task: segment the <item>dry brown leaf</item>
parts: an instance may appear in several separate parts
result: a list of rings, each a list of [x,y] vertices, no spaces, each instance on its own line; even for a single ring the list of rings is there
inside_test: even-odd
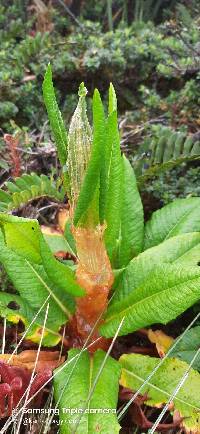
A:
[[[21,353],[17,355],[13,355],[13,356],[10,361],[8,360],[11,356],[11,354],[1,354],[0,356],[0,360],[8,362],[9,361],[9,365],[16,366],[22,368],[27,368],[27,369],[32,371],[34,369],[36,357],[37,355],[37,350],[26,350],[21,352]],[[60,357],[59,356],[59,351],[50,352],[48,351],[40,351],[36,368],[36,372],[42,371],[46,369],[54,370],[56,368],[64,362],[65,358],[64,356]]]
[[[19,177],[21,173],[21,161],[19,152],[18,148],[19,142],[19,138],[20,134],[18,133],[14,135],[8,134],[4,134],[3,138],[8,148],[10,156],[10,164],[12,167],[12,168],[11,172],[13,177]]]
[[[147,335],[150,341],[151,342],[155,344],[159,355],[161,358],[165,355],[169,348],[172,344],[174,340],[171,336],[166,335],[162,330],[158,330],[154,331],[151,329],[149,329]]]
[[[63,232],[64,232],[66,223],[68,221],[69,217],[69,210],[65,208],[60,209],[57,215],[58,221],[58,229],[59,229]]]
[[[41,230],[44,235],[54,236],[52,235],[62,236],[61,230],[59,229],[57,229],[53,227],[42,225],[41,226]]]
[[[22,80],[23,83],[30,81],[32,81],[36,79],[36,75],[30,75],[32,74],[28,75],[25,75]]]
[[[75,259],[74,255],[70,252],[69,251],[69,246],[64,236],[64,235],[59,228],[44,226],[45,225],[41,226],[41,230],[43,234],[46,238],[47,242],[49,245],[55,257],[59,259],[71,259],[75,260]]]

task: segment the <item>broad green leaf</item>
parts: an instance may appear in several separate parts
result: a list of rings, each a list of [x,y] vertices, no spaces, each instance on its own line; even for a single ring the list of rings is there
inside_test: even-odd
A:
[[[79,221],[89,207],[92,200],[94,196],[100,180],[100,172],[103,161],[105,142],[105,118],[104,114],[103,105],[97,88],[94,93],[93,102],[93,140],[91,153],[91,157],[86,172],[81,190],[79,196],[78,201],[75,212],[74,219],[74,224],[77,225]]]
[[[56,286],[62,291],[67,292],[75,296],[83,296],[86,292],[76,283],[75,276],[71,268],[55,259],[51,252],[51,251],[41,234],[39,238],[40,242],[40,250],[42,259],[42,263],[44,267],[46,273],[51,282]]]
[[[118,385],[120,373],[120,368],[118,363],[109,356],[101,373],[93,394],[87,404],[87,398],[100,369],[106,354],[99,349],[92,358],[86,351],[80,355],[80,350],[74,349],[69,351],[68,356],[68,361],[72,360],[63,370],[54,377],[55,400],[59,402],[60,417],[61,421],[60,430],[60,434],[71,434],[75,428],[77,434],[92,434],[97,433],[106,434],[110,433],[115,434],[119,433],[120,426],[117,421],[116,412],[116,408],[118,396]],[[81,422],[76,425],[82,413]],[[69,409],[68,412],[63,412],[63,409]]]
[[[200,271],[199,267],[182,267],[178,265],[162,264],[154,267],[154,269],[148,274],[148,278],[140,285],[122,299],[115,302],[114,299],[107,311],[103,324],[100,329],[102,335],[108,337],[113,337],[119,326],[121,320],[125,318],[119,334],[124,335],[130,333],[143,327],[157,323],[165,324],[174,319],[188,308],[198,301],[200,297]]]
[[[21,320],[25,327],[25,331],[29,326],[29,330],[27,331],[25,339],[28,339],[36,343],[39,343],[41,339],[41,328],[44,321],[45,314],[47,303],[44,307],[40,314],[36,318],[32,326],[30,327],[31,322],[37,314],[37,310],[35,310],[28,304],[26,300],[19,296],[14,294],[9,294],[5,292],[0,292],[0,317],[4,317],[12,323],[17,324]],[[48,328],[45,328],[42,344],[46,346],[54,346],[58,344],[62,337],[57,330],[57,325],[56,328],[52,322],[52,329]],[[14,308],[8,306],[13,306],[14,303]]]
[[[200,345],[200,326],[196,326],[186,332],[182,339],[178,342],[174,348],[171,353],[171,357],[176,357],[188,363],[190,363],[198,349]],[[200,372],[200,354],[195,360],[193,366],[193,368],[199,370]]]
[[[121,193],[123,199],[121,211],[121,224],[119,244],[118,263],[119,268],[127,265],[132,258],[137,255],[142,251],[143,244],[144,226],[143,208],[140,196],[138,190],[135,175],[133,170],[128,160],[123,155],[123,189]]]
[[[57,103],[54,90],[52,79],[52,73],[50,64],[49,64],[46,71],[43,83],[43,94],[44,100],[48,115],[50,123],[56,143],[59,157],[61,164],[64,165],[66,164],[67,156],[67,136],[62,117],[59,109]]]
[[[37,220],[27,219],[22,218],[13,216],[6,214],[0,214],[0,226],[3,231],[7,247],[10,248],[20,255],[27,259],[30,259],[33,263],[41,264],[41,259],[39,251],[39,225]]]
[[[146,405],[159,407],[167,402],[187,371],[188,367],[188,364],[175,358],[167,358],[149,381],[142,389],[142,394],[147,393]],[[171,411],[173,413],[176,409],[183,418],[182,425],[188,433],[200,433],[200,374],[193,369],[191,369],[187,378],[175,397],[173,401],[174,407]],[[119,361],[122,368],[120,383],[123,387],[129,388],[134,391],[138,390],[146,379],[149,376],[159,363],[159,359],[147,356],[136,354],[125,354],[120,357]]]
[[[50,293],[51,297],[49,315],[49,321],[52,315],[53,320],[62,324],[71,316],[69,312],[73,310],[73,299],[68,298],[65,305],[63,302],[63,295],[50,283],[46,274],[42,266],[32,263],[18,254],[15,253],[1,243],[0,246],[0,261],[3,265],[9,277],[20,294],[34,309],[39,309]],[[67,308],[67,302],[68,301],[69,305]]]
[[[109,115],[107,122],[107,143],[109,155],[108,158],[109,158],[106,170],[108,172],[107,177],[107,184],[105,188],[105,219],[107,227],[105,233],[105,241],[108,252],[111,260],[112,258],[114,249],[116,248],[116,241],[118,237],[120,225],[121,209],[122,201],[121,197],[122,183],[123,179],[122,176],[122,160],[120,148],[120,143],[117,120],[117,115],[116,110]],[[104,178],[106,178],[106,174],[104,174]],[[101,202],[100,204],[101,208],[102,206]]]
[[[173,264],[179,264],[182,266],[194,266],[198,264],[200,259],[200,233],[189,233],[170,238],[159,245],[151,248],[145,251],[132,260],[121,275],[117,287],[112,303],[118,300],[124,299],[128,294],[133,292],[136,288],[143,285],[149,277],[150,274],[158,264],[166,263]]]
[[[13,284],[23,299],[31,308],[35,313],[42,306],[48,295],[50,295],[49,304],[49,310],[46,328],[53,330],[57,333],[62,325],[70,318],[75,309],[75,305],[73,297],[62,290],[59,286],[54,284],[48,277],[42,265],[32,261],[32,250],[30,255],[27,249],[28,243],[25,246],[25,250],[23,243],[15,246],[15,240],[13,246],[12,245],[11,238],[9,238],[9,246],[8,248],[6,238],[1,235],[0,246],[0,260]],[[28,225],[29,221],[22,219]],[[38,243],[39,241],[39,227],[38,229]],[[35,236],[35,232],[33,230],[33,240]],[[17,225],[15,217],[14,226]],[[22,237],[23,237],[23,233],[19,232]],[[41,328],[42,324],[43,323],[39,323]],[[38,222],[34,221],[35,225]],[[21,224],[21,219],[19,224]]]
[[[5,239],[6,246],[19,255],[32,263],[43,265],[45,271],[52,284],[55,285],[56,290],[62,294],[62,291],[67,292],[73,295],[79,296],[84,294],[84,292],[76,282],[75,279],[74,274],[70,268],[56,260],[50,250],[41,233],[37,220],[32,220],[10,216],[5,214],[0,215],[0,224],[2,225]]]
[[[178,199],[157,211],[153,213],[151,219],[147,222],[145,226],[144,249],[147,249],[156,245],[167,239],[183,233],[194,232],[200,231],[200,221],[199,217],[200,211],[200,198]]]

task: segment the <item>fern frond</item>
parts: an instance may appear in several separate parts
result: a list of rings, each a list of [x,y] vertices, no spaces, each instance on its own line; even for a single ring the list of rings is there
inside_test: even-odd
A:
[[[30,174],[25,174],[11,182],[9,181],[5,183],[7,191],[0,189],[0,212],[9,211],[20,207],[28,202],[41,197],[46,196],[57,201],[64,201],[64,190],[62,187],[58,190],[55,182],[50,179],[45,175],[38,175],[34,173]]]
[[[140,147],[137,157],[133,163],[139,186],[150,178],[158,175],[163,171],[171,169],[176,166],[181,164],[181,163],[200,159],[200,142],[195,140],[195,136],[180,132],[176,132],[170,128],[162,127],[158,132],[157,137],[155,137],[149,141],[144,142]]]

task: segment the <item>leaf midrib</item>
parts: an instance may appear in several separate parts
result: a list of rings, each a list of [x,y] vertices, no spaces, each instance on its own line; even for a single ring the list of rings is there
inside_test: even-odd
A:
[[[162,289],[162,290],[150,295],[150,296],[147,297],[142,299],[128,307],[108,318],[106,322],[106,318],[105,320],[105,324],[116,318],[119,315],[127,315],[123,313],[126,312],[132,309],[136,306],[154,297],[155,296],[159,296],[159,294],[164,293],[170,289],[172,290],[172,289],[177,287],[185,283],[198,279],[200,279],[200,276],[196,276],[178,284],[179,285],[174,285],[170,287],[170,286],[165,289]]]
[[[69,310],[64,306],[51,289],[46,283],[35,269],[27,259],[25,259],[25,261],[29,267],[34,272],[38,279],[43,285],[48,292],[57,304],[59,307],[64,313],[68,318],[69,320],[73,317],[72,316]]]
[[[196,203],[194,206],[183,214],[179,220],[169,231],[163,240],[164,241],[170,238],[170,234],[182,223],[186,216],[188,216],[196,207]],[[192,232],[194,232],[193,230]]]

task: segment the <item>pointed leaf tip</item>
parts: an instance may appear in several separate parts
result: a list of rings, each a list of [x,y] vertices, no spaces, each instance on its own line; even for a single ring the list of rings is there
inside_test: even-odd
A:
[[[42,85],[43,91],[45,86],[45,85],[48,80],[51,80],[52,82],[52,70],[51,65],[52,64],[48,63],[44,76],[44,77]]]
[[[85,97],[87,95],[88,91],[84,84],[84,82],[82,82],[79,87],[79,89],[78,93],[79,97]]]
[[[116,93],[114,87],[112,83],[110,83],[109,90],[109,114],[116,110],[117,112],[117,102]]]
[[[93,99],[97,99],[101,100],[101,98],[99,90],[96,88],[94,90]]]

